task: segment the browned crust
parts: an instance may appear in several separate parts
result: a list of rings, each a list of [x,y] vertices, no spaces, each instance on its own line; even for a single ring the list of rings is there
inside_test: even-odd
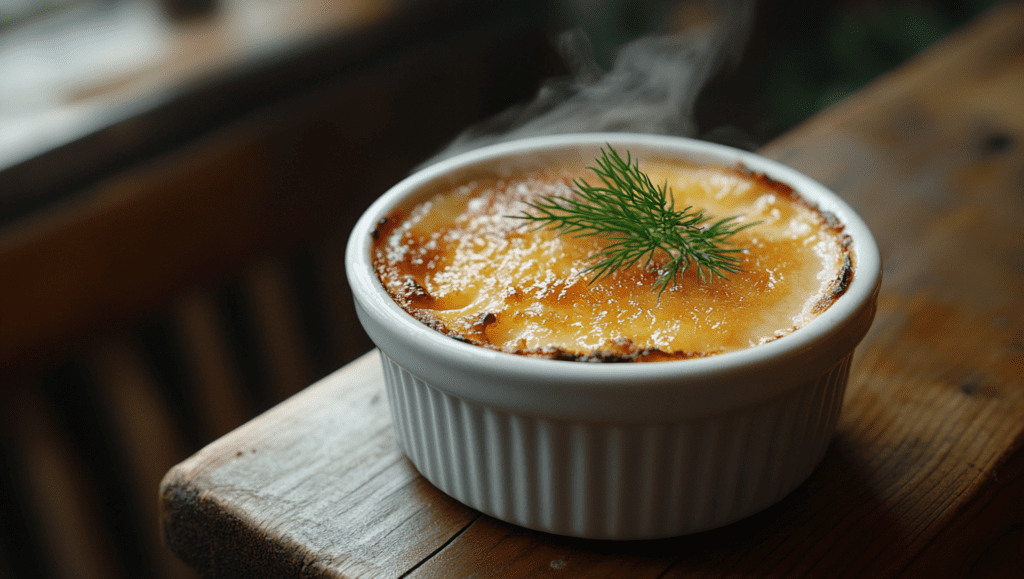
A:
[[[521,356],[590,363],[620,363],[683,360],[713,356],[719,352],[672,352],[654,348],[639,348],[631,340],[621,339],[604,349],[597,349],[583,354],[552,346],[529,349],[506,350],[491,344],[486,334],[487,327],[496,322],[498,314],[484,313],[471,326],[471,335],[454,331],[427,309],[435,300],[424,287],[411,278],[407,278],[398,295],[390,288],[385,289],[399,305],[417,320],[433,330],[464,343]],[[841,269],[826,294],[812,307],[815,315],[825,311],[848,289],[854,274],[854,265],[850,250],[852,238],[844,232],[844,226],[834,214],[821,209],[798,194],[793,188],[762,173],[754,172],[739,163],[732,171],[743,177],[754,181],[795,203],[803,206],[822,216],[826,227],[839,236],[845,256]],[[382,218],[371,235],[375,241],[387,237],[405,217],[404,212],[397,212],[389,218]],[[796,327],[777,332],[767,343],[794,332]]]
[[[418,321],[431,329],[461,342],[493,350],[523,356],[556,360],[595,363],[647,362],[692,359],[713,356],[715,352],[676,352],[653,348],[638,348],[631,340],[621,339],[604,349],[596,349],[588,353],[578,353],[559,347],[550,346],[538,348],[508,350],[497,347],[489,342],[485,332],[486,327],[496,322],[499,314],[489,313],[482,314],[477,322],[472,327],[473,333],[469,335],[454,330],[446,325],[429,310],[402,305],[404,309]]]
[[[800,195],[790,186],[784,183],[773,179],[762,173],[754,172],[740,162],[733,170],[738,174],[759,183],[795,203],[803,206],[822,216],[825,222],[826,227],[840,237],[844,256],[844,261],[840,271],[832,283],[826,295],[821,298],[813,307],[813,313],[819,314],[829,308],[848,288],[852,281],[854,273],[854,265],[851,255],[852,238],[844,232],[845,226],[833,213],[823,210],[816,204],[810,202]]]
[[[836,234],[842,234],[845,228],[835,215],[830,212],[823,210],[816,204],[809,201],[800,195],[790,186],[782,182],[773,179],[763,173],[754,172],[741,163],[731,169],[738,175],[756,182],[795,203],[809,209],[822,216],[827,227]],[[844,250],[850,245],[844,241]]]
[[[827,309],[847,290],[853,279],[853,264],[849,252],[844,256],[844,262],[839,273],[836,278],[832,283],[827,294],[820,299],[815,305],[813,309],[814,313],[819,314]]]

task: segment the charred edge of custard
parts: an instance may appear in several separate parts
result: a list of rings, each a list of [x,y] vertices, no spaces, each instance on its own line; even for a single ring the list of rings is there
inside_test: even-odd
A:
[[[487,328],[497,322],[498,318],[496,313],[486,312],[478,315],[475,319],[470,319],[468,325],[471,333],[465,336],[472,343],[477,345],[489,343],[489,339],[486,333]]]
[[[382,236],[381,228],[388,224],[388,217],[384,217],[379,219],[374,229],[371,233],[371,237],[374,241],[378,241]]]
[[[844,256],[843,264],[838,274],[831,284],[827,293],[814,305],[813,310],[814,314],[820,314],[829,308],[841,296],[846,292],[852,282],[854,271],[853,263],[849,251],[849,245],[844,242],[843,247],[846,252]]]
[[[780,194],[795,200],[801,200],[802,198],[796,194],[793,188],[785,183],[774,179],[763,173],[753,171],[741,162],[731,169],[736,173],[745,178],[760,184]]]
[[[670,352],[656,348],[637,349],[631,352],[610,352],[598,349],[586,354],[570,352],[560,348],[552,348],[553,351],[544,351],[539,354],[544,357],[555,360],[590,363],[625,363],[682,360],[707,357],[714,354],[700,352]],[[537,355],[532,352],[515,351],[516,355]]]
[[[400,281],[385,286],[385,290],[392,299],[401,307],[406,310],[412,309],[433,308],[436,302],[435,298],[412,275],[405,275]],[[387,277],[380,267],[376,271],[379,280]]]
[[[438,318],[427,310],[409,307],[404,309],[418,321],[432,330],[447,336],[461,342],[473,345],[479,345],[476,340],[462,334],[451,329]]]
[[[818,205],[807,200],[787,184],[760,173],[751,170],[740,162],[733,170],[741,176],[756,182],[785,197],[792,202],[809,209],[822,217],[825,227],[839,237],[844,256],[843,265],[824,296],[815,303],[812,310],[815,314],[820,314],[831,306],[848,288],[852,281],[854,273],[854,267],[850,249],[853,243],[852,237],[844,232],[845,226],[834,213],[821,209]]]
[[[373,229],[370,234],[375,246],[382,240],[390,237],[395,230],[397,228],[408,219],[410,211],[404,208],[400,208],[392,211],[388,216],[380,218]]]
[[[807,200],[786,183],[776,180],[763,173],[755,172],[741,163],[731,169],[737,174],[761,185],[786,198],[791,202],[809,209],[822,217],[827,228],[837,234],[842,234],[845,228],[844,224],[832,213],[821,209],[818,205]]]
[[[835,279],[828,287],[828,291],[814,305],[813,313],[820,314],[830,307],[838,299],[843,295],[853,282],[853,275],[854,265],[850,250],[853,245],[853,239],[847,234],[842,234],[840,242],[843,248],[843,265]]]
[[[564,361],[591,363],[622,363],[684,360],[714,356],[715,352],[677,352],[667,351],[657,348],[637,348],[631,340],[625,339],[616,340],[612,349],[596,349],[586,353],[574,352],[558,346],[547,346],[536,348],[526,348],[512,350],[501,348],[489,342],[485,332],[486,328],[497,321],[497,315],[493,313],[482,313],[472,326],[473,333],[469,335],[453,330],[430,311],[418,308],[404,308],[416,320],[432,330],[447,336],[460,342],[491,350],[522,356]]]
[[[636,349],[631,351],[611,351],[596,349],[588,353],[573,352],[561,347],[554,346],[526,349],[505,350],[488,343],[475,343],[475,345],[489,349],[526,357],[542,358],[551,360],[590,363],[626,363],[683,360],[708,357],[715,354],[703,352],[671,352],[655,348]]]

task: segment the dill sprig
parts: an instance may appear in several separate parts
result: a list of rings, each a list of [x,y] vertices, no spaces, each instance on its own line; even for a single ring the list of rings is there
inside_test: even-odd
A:
[[[677,283],[692,266],[702,284],[740,271],[741,248],[733,247],[729,238],[739,231],[757,223],[736,224],[737,217],[727,217],[714,221],[702,211],[689,206],[677,212],[667,182],[656,187],[627,151],[625,160],[609,145],[596,160],[598,167],[589,167],[600,179],[602,185],[592,185],[582,178],[574,180],[574,195],[569,197],[545,196],[530,205],[535,212],[524,212],[519,218],[558,230],[559,234],[572,234],[578,237],[601,236],[608,240],[603,249],[590,257],[594,263],[586,271],[594,274],[590,284],[619,269],[627,269],[641,262],[648,265],[659,252],[668,256],[654,285],[659,294]]]

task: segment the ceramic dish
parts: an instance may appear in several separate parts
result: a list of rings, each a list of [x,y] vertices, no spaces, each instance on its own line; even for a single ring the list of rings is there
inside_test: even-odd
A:
[[[775,503],[806,479],[823,456],[839,416],[853,352],[872,322],[880,280],[880,256],[870,231],[850,207],[828,189],[792,169],[753,154],[713,144],[675,137],[610,133],[540,137],[483,148],[424,168],[392,188],[371,206],[356,225],[347,247],[346,266],[360,322],[381,352],[390,407],[401,444],[413,464],[434,485],[457,500],[501,520],[545,532],[599,539],[642,539],[682,535],[726,525]],[[818,318],[788,336],[753,348],[700,359],[650,363],[599,364],[521,357],[462,343],[426,327],[402,310],[384,291],[371,265],[371,235],[382,216],[421,192],[479,170],[514,170],[570,158],[593,159],[606,144],[640,157],[650,155],[747,168],[788,184],[807,200],[838,217],[851,239],[856,272],[846,292]]]

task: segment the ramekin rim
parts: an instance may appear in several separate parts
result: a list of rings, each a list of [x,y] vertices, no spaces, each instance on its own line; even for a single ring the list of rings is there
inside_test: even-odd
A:
[[[870,230],[853,208],[827,187],[791,167],[751,152],[685,137],[628,133],[579,133],[525,138],[492,145],[464,153],[418,170],[389,189],[364,212],[353,229],[346,252],[346,267],[354,297],[375,315],[386,316],[382,323],[395,324],[401,332],[407,332],[424,348],[434,349],[463,364],[485,367],[496,373],[513,372],[527,380],[545,380],[556,374],[564,382],[558,387],[611,388],[646,380],[678,379],[689,375],[704,377],[762,365],[768,360],[795,355],[810,348],[856,318],[877,295],[881,277],[881,257]],[[799,330],[779,339],[754,347],[704,358],[650,363],[595,364],[519,356],[460,342],[429,328],[416,320],[393,301],[379,282],[370,262],[370,239],[377,222],[408,195],[445,174],[523,152],[542,153],[576,147],[596,147],[611,144],[617,147],[632,146],[684,155],[714,157],[713,162],[724,164],[738,163],[789,185],[808,201],[835,214],[853,239],[857,262],[852,282],[845,292],[830,308]]]

